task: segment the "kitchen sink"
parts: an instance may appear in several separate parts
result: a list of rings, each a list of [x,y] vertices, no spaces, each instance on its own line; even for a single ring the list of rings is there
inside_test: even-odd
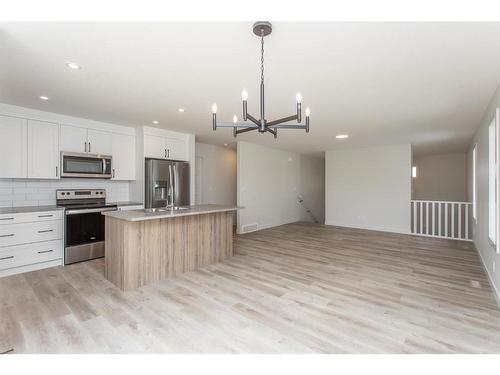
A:
[[[167,207],[155,208],[150,208],[143,210],[146,212],[150,213],[161,212],[176,211],[185,210],[189,210],[190,208],[191,207],[181,206],[177,206],[179,207],[165,208]]]

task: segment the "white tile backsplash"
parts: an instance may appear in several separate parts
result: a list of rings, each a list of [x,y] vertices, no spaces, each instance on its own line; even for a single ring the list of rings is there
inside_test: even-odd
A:
[[[37,180],[17,179],[0,179],[0,207],[25,206],[32,206],[55,205],[55,197],[57,189],[74,189],[81,188],[86,189],[91,188],[102,189],[106,189],[107,201],[129,201],[129,182],[123,181],[96,180],[86,179]]]

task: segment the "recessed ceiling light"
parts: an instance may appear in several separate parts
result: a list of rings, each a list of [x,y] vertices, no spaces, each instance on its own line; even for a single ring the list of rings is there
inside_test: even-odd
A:
[[[153,124],[159,124],[159,121],[153,120],[155,121],[152,121]]]
[[[184,108],[179,108],[178,111],[182,113],[186,111],[185,110]]]
[[[228,145],[228,143],[224,143],[224,146],[227,147]]]
[[[349,135],[345,134],[340,134],[336,135],[336,138],[339,139],[345,139],[349,137]]]
[[[81,69],[81,66],[73,62],[66,62],[66,66],[71,69],[76,70]]]
[[[50,99],[46,96],[43,96],[43,95],[39,97],[40,99],[46,101]]]

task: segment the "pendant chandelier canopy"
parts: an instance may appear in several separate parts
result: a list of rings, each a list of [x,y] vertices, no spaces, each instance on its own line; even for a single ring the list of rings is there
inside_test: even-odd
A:
[[[247,106],[248,92],[244,89],[242,93],[243,107],[243,122],[238,122],[238,118],[234,114],[232,123],[217,123],[217,105],[214,103],[212,107],[212,120],[214,132],[218,128],[233,128],[233,134],[235,138],[238,134],[256,130],[261,133],[271,133],[277,139],[278,129],[302,129],[309,133],[309,123],[310,109],[306,107],[305,114],[305,124],[301,124],[302,118],[302,97],[300,93],[296,93],[296,114],[278,119],[269,121],[265,117],[265,111],[264,72],[264,37],[272,33],[272,27],[271,22],[261,21],[255,23],[253,27],[253,31],[261,40],[261,71],[260,94],[260,119],[256,118],[247,112]],[[297,124],[293,123],[286,123],[292,121],[297,121]]]

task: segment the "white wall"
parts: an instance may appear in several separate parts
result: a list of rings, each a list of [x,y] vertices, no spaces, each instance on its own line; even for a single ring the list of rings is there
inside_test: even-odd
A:
[[[335,150],[326,152],[326,224],[341,226],[402,233],[408,233],[410,228],[411,170],[411,146],[407,144],[390,146],[343,150]]]
[[[238,211],[238,232],[242,233],[246,231],[244,227],[248,225],[256,224],[258,229],[262,229],[307,219],[301,206],[298,202],[298,194],[303,195],[305,202],[309,203],[311,207],[319,205],[324,206],[324,196],[310,196],[311,192],[322,191],[316,187],[316,183],[307,182],[302,193],[301,165],[304,168],[311,167],[307,174],[303,173],[308,179],[320,182],[324,179],[324,171],[321,167],[323,161],[319,159],[306,157],[296,153],[271,148],[245,142],[238,142],[237,149],[237,204],[246,208]]]
[[[80,179],[41,180],[25,179],[0,179],[0,207],[33,206],[56,205],[56,189],[73,189],[80,188],[87,189],[91,188],[106,189],[107,197],[108,202],[129,201],[129,182],[104,180]]]
[[[413,199],[422,200],[463,201],[467,201],[467,155],[464,153],[455,153],[451,154],[445,154],[414,157],[412,165],[417,166],[417,177],[412,179]]]
[[[219,204],[236,205],[236,166],[237,160],[236,151],[232,149],[197,142],[195,147],[196,167],[199,172],[196,177],[196,187],[198,189],[196,204]]]
[[[477,144],[477,162],[476,167],[477,185],[477,223],[473,223],[473,238],[475,246],[482,260],[483,264],[496,291],[497,298],[500,302],[500,263],[500,255],[496,253],[495,249],[490,243],[488,237],[488,127],[494,115],[495,109],[500,106],[500,85],[499,85],[490,102],[482,118],[481,124],[476,133],[469,149],[468,158],[468,192],[470,201],[472,201],[472,150],[475,144]]]

